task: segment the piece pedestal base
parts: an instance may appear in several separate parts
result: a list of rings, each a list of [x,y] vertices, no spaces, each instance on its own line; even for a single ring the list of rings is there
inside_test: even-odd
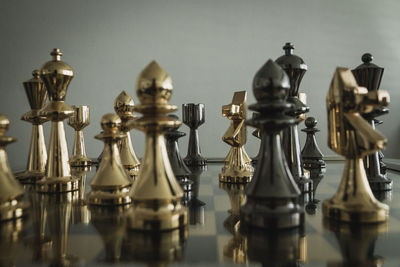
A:
[[[68,176],[64,177],[45,177],[41,180],[36,183],[38,193],[59,193],[70,192],[79,190],[79,179],[74,177]]]

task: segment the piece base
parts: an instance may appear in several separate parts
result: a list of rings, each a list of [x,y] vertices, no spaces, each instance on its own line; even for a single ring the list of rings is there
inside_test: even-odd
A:
[[[37,192],[42,193],[61,193],[75,191],[79,190],[79,179],[71,176],[67,176],[65,177],[45,177],[36,183],[36,187]]]
[[[73,167],[87,167],[92,165],[93,164],[92,160],[87,157],[82,156],[78,157],[75,157],[73,156],[70,161],[70,166]]]
[[[44,177],[44,172],[36,171],[22,171],[20,172],[14,173],[16,179],[22,184],[34,184],[38,181]]]
[[[253,175],[247,174],[249,175],[239,176],[234,176],[226,175],[222,173],[220,173],[219,176],[219,181],[225,183],[245,184],[249,182],[250,182],[251,178],[252,180]]]
[[[128,192],[115,192],[95,191],[90,191],[87,197],[87,202],[89,205],[100,206],[118,206],[127,205],[132,203],[132,199],[131,198],[128,194]]]
[[[203,166],[207,165],[207,160],[205,158],[199,157],[190,157],[186,156],[188,157],[184,158],[184,163],[188,166]]]
[[[19,201],[17,204],[3,207],[0,207],[0,222],[21,218],[27,215],[27,209],[29,208],[29,204],[28,203],[23,201]]]

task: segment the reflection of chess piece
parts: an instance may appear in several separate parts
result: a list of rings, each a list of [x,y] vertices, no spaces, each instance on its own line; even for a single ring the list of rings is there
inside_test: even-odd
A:
[[[105,209],[102,207],[90,206],[91,216],[91,223],[96,229],[99,233],[102,239],[104,244],[105,254],[105,261],[110,263],[119,261],[121,257],[121,252],[123,240],[126,236],[126,218],[128,206],[121,206],[110,208]]]
[[[23,220],[21,218],[0,223],[0,266],[9,267],[16,266],[14,262],[17,257],[18,252],[21,252],[18,248],[19,243],[24,236],[23,227]]]
[[[134,119],[135,115],[133,114],[134,104],[133,98],[124,91],[123,90],[115,100],[114,105],[114,109],[115,111],[121,119],[122,122],[121,127],[121,132],[125,135],[123,139],[119,142],[119,147],[121,160],[122,164],[132,177],[134,178],[138,175],[140,166],[140,162],[137,157],[132,144],[130,132],[130,128],[128,126],[128,122]]]
[[[203,169],[200,165],[199,167],[192,166],[190,169],[192,174],[191,175],[190,179],[193,183],[192,185],[192,189],[186,201],[188,209],[189,217],[189,224],[192,225],[204,225],[205,221],[205,206],[206,204],[202,201],[198,199],[199,194],[200,182],[200,178],[203,171]]]
[[[90,111],[89,106],[78,106],[80,107],[71,106],[74,110],[74,115],[68,118],[68,123],[75,131],[74,142],[72,156],[70,160],[70,165],[73,167],[82,167],[86,166],[91,165],[91,161],[86,155],[85,143],[82,129],[89,125],[90,121]]]
[[[44,176],[47,159],[47,153],[42,124],[47,121],[47,119],[39,115],[39,111],[45,104],[47,96],[47,91],[43,83],[40,78],[40,74],[38,70],[33,70],[33,78],[23,83],[24,87],[31,109],[30,111],[22,115],[21,119],[32,124],[32,129],[28,159],[26,171],[18,173],[16,173],[16,178],[22,183],[35,183],[36,181]]]
[[[175,176],[178,180],[182,188],[185,192],[185,194],[191,194],[186,191],[191,191],[193,182],[188,178],[191,176],[191,172],[181,157],[178,144],[178,139],[186,135],[184,132],[178,131],[179,126],[177,126],[164,133],[165,134],[167,151],[169,160],[173,171]],[[179,119],[177,115],[170,114],[168,116],[177,120]]]
[[[367,53],[362,56],[363,63],[353,70],[352,70],[354,77],[359,85],[367,88],[369,92],[380,92],[379,88],[381,80],[383,75],[384,69],[372,63],[371,62],[373,58],[371,54]],[[391,190],[392,188],[393,181],[383,174],[382,175],[379,160],[379,150],[378,150],[370,154],[364,159],[364,163],[366,167],[366,171],[368,179],[370,186],[373,191],[384,191]],[[361,114],[370,123],[372,128],[375,129],[375,117],[377,117],[388,113],[388,109],[386,108],[379,107],[371,112]]]
[[[132,127],[144,131],[146,135],[145,148],[143,159],[143,165],[130,193],[133,201],[133,208],[132,217],[129,223],[130,229],[143,230],[169,230],[181,227],[187,224],[187,209],[181,203],[183,195],[183,191],[173,173],[169,160],[166,148],[164,132],[181,124],[181,122],[167,116],[166,114],[177,109],[176,106],[169,104],[169,100],[172,94],[173,87],[171,78],[161,66],[153,60],[141,73],[138,78],[136,84],[136,89],[137,95],[140,101],[140,105],[135,105],[134,110],[144,115],[132,122]]]
[[[26,210],[29,206],[27,202],[24,201],[24,189],[15,178],[11,170],[5,148],[7,145],[16,141],[16,138],[12,137],[6,136],[6,131],[8,130],[10,122],[5,115],[0,114],[0,222],[2,221],[19,218],[26,215]]]
[[[101,120],[101,127],[103,132],[94,137],[104,142],[103,156],[100,163],[97,171],[90,183],[91,189],[87,197],[88,203],[92,205],[100,205],[104,206],[123,205],[131,203],[131,199],[128,193],[132,184],[132,180],[122,164],[117,143],[127,136],[120,132],[121,120],[118,115],[109,113],[103,116]]]
[[[341,262],[328,262],[327,267],[349,267],[358,266],[379,267],[383,266],[383,257],[374,255],[375,244],[379,235],[386,233],[388,231],[388,227],[387,223],[369,224],[362,225],[356,224],[346,224],[336,223],[332,221],[324,220],[324,228],[333,232],[335,235],[340,246],[341,253],[343,258]]]
[[[302,78],[307,70],[307,66],[304,62],[303,59],[293,54],[294,46],[290,43],[286,43],[283,48],[286,53],[275,61],[285,70],[289,77],[290,83],[290,87],[288,101],[294,105],[294,109],[288,110],[288,115],[296,119],[296,124],[291,125],[290,127],[283,130],[283,135],[282,139],[283,149],[291,172],[301,192],[308,192],[312,190],[312,181],[304,175],[301,158],[301,152],[297,124],[304,120],[304,114],[309,111],[309,107],[304,104],[299,98],[299,88]]]
[[[222,115],[232,121],[230,126],[222,138],[224,142],[231,146],[230,150],[225,159],[225,164],[219,176],[219,180],[222,182],[233,183],[246,183],[250,181],[253,175],[254,170],[251,161],[244,148],[247,137],[245,122],[247,110],[247,95],[246,91],[242,91],[238,92],[235,92],[231,104],[222,106]]]
[[[198,127],[205,122],[205,109],[204,104],[196,104],[191,103],[187,104],[182,104],[182,117],[183,123],[189,127],[190,131],[187,156],[183,159],[188,166],[204,166],[207,164],[205,159],[201,154],[199,139],[198,132]]]
[[[91,169],[91,168],[92,167],[89,166],[85,167],[72,167],[71,169],[71,173],[73,176],[78,178],[80,182],[79,185],[79,192],[77,201],[75,201],[73,206],[72,207],[71,220],[72,224],[84,224],[88,225],[90,222],[90,213],[88,209],[88,206],[85,200],[85,188],[86,184],[87,174]]]
[[[65,102],[67,89],[74,75],[71,67],[66,63],[61,60],[62,52],[58,49],[54,49],[51,53],[53,59],[44,64],[41,69],[41,78],[47,89],[50,102],[40,111],[39,115],[43,116],[51,120],[51,125],[50,140],[48,152],[48,158],[46,167],[45,176],[41,180],[37,182],[37,188],[39,192],[66,192],[78,190],[79,181],[71,176],[67,142],[65,135],[64,125],[63,120],[74,115],[74,109]]]
[[[261,140],[261,133],[259,129],[255,129],[252,133],[253,136]],[[255,164],[256,164],[261,157],[260,152],[261,150],[259,149],[258,153],[254,158],[253,156],[252,163]],[[257,112],[253,112],[252,114],[252,118],[255,119],[259,114]]]
[[[220,183],[219,186],[227,192],[229,197],[231,206],[230,215],[224,222],[224,226],[233,236],[231,240],[225,245],[223,251],[224,257],[231,258],[234,263],[247,263],[247,242],[246,238],[239,233],[240,219],[240,207],[244,204],[246,197],[244,193],[244,184],[238,184]]]
[[[302,223],[303,217],[303,212],[298,202],[300,192],[287,165],[285,157],[282,151],[280,132],[285,128],[295,123],[295,119],[285,114],[294,106],[286,100],[290,86],[288,77],[284,70],[272,60],[269,60],[256,74],[253,81],[253,90],[257,103],[249,106],[249,109],[257,111],[261,114],[253,119],[247,121],[248,124],[261,130],[261,147],[259,163],[256,167],[253,178],[246,188],[247,201],[241,209],[241,224],[245,226],[264,228],[284,228],[297,227]]]
[[[367,113],[381,106],[386,106],[389,102],[389,96],[387,92],[381,90],[368,92],[366,88],[358,86],[356,81],[350,70],[343,68],[337,68],[333,77],[327,97],[328,125],[328,145],[332,150],[346,158],[345,169],[338,190],[332,198],[323,202],[323,213],[324,217],[335,220],[351,222],[368,223],[382,222],[387,220],[389,207],[377,201],[373,195],[368,182],[363,162],[363,157],[383,148],[386,144],[386,138],[372,128],[371,125],[360,116],[360,112]]]

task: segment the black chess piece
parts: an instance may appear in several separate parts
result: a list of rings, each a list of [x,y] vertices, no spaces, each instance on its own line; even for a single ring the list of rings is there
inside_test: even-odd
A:
[[[301,151],[297,125],[304,119],[304,114],[309,111],[309,107],[304,104],[298,97],[300,84],[304,75],[307,70],[307,66],[304,62],[303,59],[298,56],[293,54],[294,46],[290,43],[286,43],[284,47],[285,55],[279,57],[276,61],[285,71],[288,74],[290,82],[290,87],[288,101],[293,104],[295,108],[288,111],[288,115],[293,117],[296,121],[296,123],[285,129],[283,131],[282,143],[284,152],[291,172],[302,193],[312,191],[312,180],[306,178],[302,165]]]
[[[191,103],[187,104],[182,104],[182,111],[183,115],[182,119],[183,123],[189,127],[190,131],[188,147],[188,155],[184,158],[184,162],[189,166],[206,166],[206,160],[201,154],[199,139],[198,132],[198,127],[205,122],[205,111],[204,104],[196,104]]]
[[[187,196],[185,196],[186,200],[186,204],[189,210],[189,225],[204,225],[205,221],[205,207],[206,203],[198,199],[199,194],[200,182],[200,177],[204,170],[204,168],[200,166],[197,167],[194,166],[190,167],[191,174],[190,180],[193,181],[192,187],[192,191],[188,192]]]
[[[260,161],[264,164],[257,164],[255,170],[253,178],[247,186],[246,191],[247,201],[240,211],[240,217],[241,223],[246,228],[250,227],[267,228],[288,228],[300,226],[304,218],[304,214],[298,202],[300,192],[289,169],[282,149],[280,133],[284,129],[296,123],[296,119],[286,113],[293,109],[293,105],[287,101],[288,93],[290,87],[288,75],[284,71],[276,62],[269,60],[256,74],[253,81],[253,90],[257,103],[249,106],[249,109],[259,112],[259,116],[247,121],[249,125],[260,129],[262,138],[261,142]]]
[[[165,133],[165,137],[167,142],[166,146],[169,159],[172,169],[176,177],[180,183],[184,191],[190,191],[193,183],[189,178],[191,174],[191,172],[181,157],[178,144],[178,139],[186,135],[184,132],[178,131],[179,125],[170,130]],[[180,119],[175,115],[168,115],[168,116],[177,120]]]
[[[353,74],[359,86],[362,86],[367,88],[369,92],[378,91],[380,86],[384,70],[384,69],[372,63],[373,57],[370,53],[365,53],[362,57],[363,64],[360,65],[352,71]],[[375,153],[371,154],[364,158],[364,164],[366,167],[366,171],[368,179],[370,186],[373,191],[387,191],[392,189],[393,180],[389,178],[381,173],[379,159],[379,153],[377,150]],[[388,113],[388,109],[377,108],[370,112],[362,114],[365,119],[370,123],[373,129],[375,129],[375,118],[384,114]]]
[[[259,129],[255,129],[252,133],[252,135],[259,139],[261,139],[261,133]],[[259,150],[257,155],[254,158],[253,156],[252,162],[253,164],[257,164],[258,161],[261,156],[260,155],[260,151],[262,150]],[[253,112],[252,117],[253,118],[255,118],[260,115],[256,112]]]
[[[382,151],[383,150],[379,150],[378,152],[379,162],[381,173],[383,175],[387,177],[387,166],[383,161],[384,155]],[[384,122],[381,120],[375,119],[374,118],[375,126],[378,125],[382,124]],[[384,110],[386,115],[390,111],[386,108],[382,108],[383,112]]]

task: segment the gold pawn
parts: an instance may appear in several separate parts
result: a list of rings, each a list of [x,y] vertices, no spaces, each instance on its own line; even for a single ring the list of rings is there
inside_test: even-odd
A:
[[[25,215],[28,204],[23,200],[24,196],[24,189],[15,178],[11,170],[5,148],[9,144],[15,142],[17,139],[13,137],[6,136],[5,134],[9,127],[10,122],[6,116],[0,114],[0,222],[2,221],[20,218]]]
[[[247,154],[244,148],[247,136],[245,122],[247,110],[247,91],[239,91],[234,93],[233,99],[231,104],[222,106],[222,115],[232,121],[230,126],[222,138],[223,141],[231,146],[231,148],[225,160],[225,164],[219,176],[219,180],[222,182],[233,183],[246,183],[250,181],[253,175],[254,169],[251,163],[251,159]]]
[[[123,205],[131,203],[131,199],[128,193],[132,185],[132,181],[122,164],[117,143],[126,136],[120,132],[121,123],[121,119],[115,114],[108,113],[103,116],[101,120],[101,125],[103,132],[95,136],[95,138],[104,141],[104,146],[103,155],[97,171],[90,183],[92,191],[88,194],[87,199],[88,203],[92,205],[110,206],[119,205]]]
[[[187,210],[181,203],[183,196],[183,191],[178,182],[172,170],[167,153],[165,141],[164,132],[175,127],[179,127],[181,122],[165,115],[177,109],[177,107],[168,103],[171,96],[173,88],[171,77],[166,72],[157,62],[153,61],[141,72],[136,83],[136,92],[141,104],[134,106],[134,111],[144,114],[143,116],[131,122],[131,126],[145,132],[146,136],[144,158],[143,156],[142,167],[130,193],[133,201],[133,212],[128,226],[132,229],[143,230],[171,230],[187,225],[188,219]]]
[[[125,168],[133,179],[139,174],[140,162],[137,157],[133,148],[130,133],[130,129],[128,126],[128,122],[134,119],[136,117],[133,113],[134,106],[134,102],[131,96],[124,91],[122,91],[115,100],[114,107],[115,111],[121,119],[122,123],[121,128],[121,132],[126,135],[119,143],[119,149],[122,163]]]

